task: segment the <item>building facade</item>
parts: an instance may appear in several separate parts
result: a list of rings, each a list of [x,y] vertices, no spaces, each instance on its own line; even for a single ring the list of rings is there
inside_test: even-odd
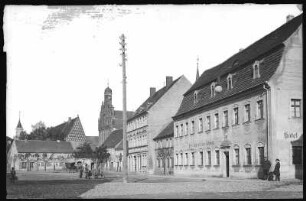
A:
[[[122,124],[123,119],[123,115],[122,111],[116,110],[114,110],[114,106],[112,104],[112,90],[108,87],[107,87],[104,92],[104,101],[102,101],[102,102],[99,119],[98,120],[99,141],[100,146],[102,144],[114,130],[122,129],[123,123]],[[134,113],[130,111],[127,111],[127,118],[131,117]]]
[[[131,172],[153,174],[156,166],[155,146],[153,139],[155,137],[160,133],[162,129],[172,121],[171,117],[176,113],[178,109],[183,97],[182,95],[190,88],[191,84],[184,76],[182,76],[173,81],[172,77],[168,76],[166,78],[166,86],[165,86],[156,92],[156,88],[150,88],[150,97],[136,110],[135,115],[127,120],[127,130],[128,152],[128,170]]]
[[[262,178],[262,162],[266,156],[272,163],[271,171],[273,171],[276,158],[281,160],[281,177],[291,177],[300,178],[302,174],[303,125],[302,108],[303,103],[302,82],[302,15],[294,18],[290,17],[286,23],[274,31],[228,59],[219,65],[205,71],[189,90],[184,94],[184,98],[178,112],[174,117],[174,157],[175,161],[174,174],[201,175],[227,177]]]
[[[156,161],[155,165],[156,165],[154,173],[156,174],[167,175],[172,175],[174,166],[173,141],[174,133],[173,129],[174,125],[173,121],[165,127],[153,140],[155,141],[155,151]]]

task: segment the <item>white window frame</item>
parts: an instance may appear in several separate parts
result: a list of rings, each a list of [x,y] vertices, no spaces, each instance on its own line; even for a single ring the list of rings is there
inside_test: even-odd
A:
[[[232,74],[228,74],[227,79],[227,89],[229,90],[233,88],[233,79],[232,81],[233,75]]]

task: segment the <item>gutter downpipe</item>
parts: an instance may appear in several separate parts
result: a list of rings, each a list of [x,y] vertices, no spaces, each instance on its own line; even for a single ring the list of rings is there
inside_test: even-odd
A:
[[[267,101],[271,99],[269,98],[268,97],[270,93],[270,87],[268,81],[265,81],[264,85],[263,83],[263,88],[265,89],[266,93],[266,109],[267,123],[267,127],[266,125],[267,131],[267,158],[269,161],[269,144],[270,128],[269,130],[270,123],[271,119],[270,121],[270,115],[269,110],[270,106],[270,102]]]

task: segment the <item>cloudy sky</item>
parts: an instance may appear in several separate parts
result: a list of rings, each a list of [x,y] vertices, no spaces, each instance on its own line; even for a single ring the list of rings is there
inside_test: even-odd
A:
[[[13,137],[18,120],[19,111],[21,111],[21,122],[27,133],[31,132],[31,126],[40,121],[45,122],[46,126],[55,126],[66,121],[79,115],[86,135],[98,135],[98,119],[105,89],[108,82],[113,91],[113,104],[116,110],[122,110],[122,68],[118,65],[121,61],[120,54],[119,36],[123,33],[127,36],[127,110],[134,111],[149,95],[149,88],[156,86],[157,90],[165,85],[166,76],[171,76],[175,79],[184,74],[190,82],[194,83],[196,74],[197,56],[199,56],[199,70],[201,74],[207,69],[219,64],[237,52],[241,48],[245,48],[285,23],[287,14],[298,16],[301,12],[295,4],[277,5],[257,5],[253,4],[235,5],[211,5],[181,5],[91,6],[5,6],[3,27],[5,43],[3,50],[7,52],[7,136]]]

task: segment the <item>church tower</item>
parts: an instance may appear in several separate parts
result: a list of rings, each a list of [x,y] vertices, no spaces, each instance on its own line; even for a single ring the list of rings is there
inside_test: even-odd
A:
[[[110,89],[109,86],[105,89],[104,94],[104,102],[102,102],[100,114],[100,116],[98,120],[99,140],[99,145],[101,145],[106,139],[113,130],[113,126],[114,122],[113,123],[114,115],[114,108],[112,104],[112,92],[111,87]]]
[[[15,139],[19,139],[20,135],[23,130],[23,128],[20,121],[20,111],[19,113],[19,119],[16,129],[16,134],[14,138]]]

